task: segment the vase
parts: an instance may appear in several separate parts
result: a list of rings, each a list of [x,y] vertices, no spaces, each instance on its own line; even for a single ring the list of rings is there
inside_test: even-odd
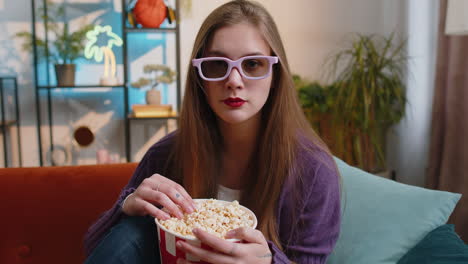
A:
[[[102,76],[100,79],[100,85],[107,86],[111,86],[118,85],[118,79],[114,76],[110,76],[106,77]]]
[[[58,87],[59,86],[69,87],[75,85],[75,77],[76,65],[74,64],[55,64],[55,70],[57,82]]]
[[[161,92],[158,90],[154,88],[149,90],[146,93],[145,100],[146,98],[146,103],[149,105],[160,105],[161,103]]]
[[[93,132],[88,126],[81,126],[77,128],[76,128],[73,133],[73,138],[75,142],[78,146],[83,148],[86,147],[90,146],[94,141],[95,140],[95,136]]]

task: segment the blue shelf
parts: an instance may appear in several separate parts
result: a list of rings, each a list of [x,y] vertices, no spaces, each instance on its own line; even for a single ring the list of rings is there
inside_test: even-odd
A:
[[[134,114],[129,114],[128,117],[129,120],[162,120],[173,119],[177,119],[180,117],[176,116],[159,117],[136,117],[132,115]]]
[[[128,33],[165,33],[169,32],[174,33],[177,31],[177,28],[125,28],[125,32]]]

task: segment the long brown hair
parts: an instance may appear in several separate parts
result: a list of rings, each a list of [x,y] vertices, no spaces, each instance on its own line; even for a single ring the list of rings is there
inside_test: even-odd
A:
[[[284,182],[288,175],[298,175],[294,182],[300,182],[300,174],[295,170],[301,170],[294,164],[299,149],[306,149],[310,151],[322,150],[328,153],[328,149],[310,127],[298,102],[295,88],[292,79],[284,48],[275,22],[263,6],[255,2],[244,0],[237,0],[226,3],[214,10],[206,19],[202,25],[195,40],[191,59],[201,57],[214,33],[217,29],[227,26],[242,23],[248,23],[258,28],[272,50],[272,55],[279,57],[280,63],[274,66],[272,84],[269,96],[262,110],[262,124],[258,144],[252,159],[249,164],[249,181],[242,193],[241,204],[251,209],[256,215],[259,221],[258,228],[269,239],[281,248],[276,222],[276,205]],[[171,158],[174,176],[181,182],[192,197],[197,198],[216,197],[217,189],[217,177],[220,171],[222,144],[222,136],[217,126],[216,116],[210,107],[201,86],[201,81],[195,69],[190,62],[187,77],[184,97],[179,122],[179,128],[175,135],[175,145]],[[307,138],[310,144],[305,147],[299,137]]]

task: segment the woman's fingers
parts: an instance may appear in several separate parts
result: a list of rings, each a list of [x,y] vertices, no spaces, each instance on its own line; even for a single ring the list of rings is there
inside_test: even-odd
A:
[[[207,232],[197,228],[191,231],[194,233],[194,234],[202,243],[207,245],[217,251],[230,255],[238,255],[240,254],[239,250],[236,250],[237,244],[225,240],[217,237]]]
[[[205,249],[198,247],[182,241],[178,241],[176,244],[178,248],[185,252],[190,254],[196,256],[202,260],[211,263],[235,263],[235,261],[232,257],[217,252],[209,251]]]
[[[248,227],[243,227],[235,229],[234,229],[230,231],[226,234],[226,238],[235,238],[240,239],[246,241],[250,243],[265,244],[267,243],[262,233],[258,230]]]
[[[176,183],[174,183],[175,189],[176,189],[178,194],[179,194],[189,203],[190,207],[194,210],[196,210],[196,204],[192,198],[182,186]],[[177,198],[179,197],[176,194]]]
[[[131,212],[138,212],[138,214],[150,214],[154,216],[158,215],[158,219],[165,219],[164,215],[161,213],[168,214],[155,207],[164,207],[164,211],[169,213],[178,218],[184,218],[184,211],[187,213],[192,213],[195,209],[195,204],[193,200],[183,187],[175,182],[158,174],[155,174],[150,177],[143,180],[134,193],[135,197],[130,197],[141,201],[139,202],[132,203],[124,208],[131,214],[135,214]]]
[[[170,215],[154,206],[154,205],[144,200],[140,200],[140,201],[143,205],[143,210],[152,216],[158,219],[163,220],[168,220],[170,217]]]
[[[164,184],[160,184],[160,185],[156,187],[160,187],[158,191],[163,193],[167,195],[174,203],[182,207],[184,211],[188,213],[192,213],[195,209],[188,199],[178,190],[177,191],[176,186]]]
[[[194,205],[195,205],[194,201],[184,188],[179,184],[163,176],[158,174],[155,174],[149,178],[156,180],[158,182],[164,183],[174,188],[183,196],[188,200]]]
[[[193,200],[183,187],[176,183],[158,174],[156,174],[146,180],[151,183],[148,185],[153,189],[157,191],[165,193],[173,202],[179,205],[183,208],[186,213],[192,213],[195,209],[195,204]]]
[[[183,218],[183,213],[181,209],[163,192],[162,191],[158,191],[148,188],[141,190],[142,195],[145,199],[144,200],[154,203],[163,207],[170,212],[170,213],[178,218]]]

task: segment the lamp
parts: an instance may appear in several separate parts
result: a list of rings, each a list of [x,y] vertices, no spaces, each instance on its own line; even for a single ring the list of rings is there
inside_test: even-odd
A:
[[[96,25],[93,29],[87,32],[86,34],[88,41],[85,47],[84,54],[87,59],[94,58],[97,62],[101,62],[104,57],[104,73],[100,80],[100,85],[117,85],[118,81],[116,75],[116,61],[115,56],[112,50],[112,46],[123,46],[123,40],[119,36],[112,32],[112,27],[108,25],[104,26]],[[107,41],[105,45],[98,45],[98,36],[101,34],[106,34]]]
[[[468,17],[466,12],[468,9],[468,1],[464,0],[448,0],[446,17],[445,34],[450,35],[468,35]]]

